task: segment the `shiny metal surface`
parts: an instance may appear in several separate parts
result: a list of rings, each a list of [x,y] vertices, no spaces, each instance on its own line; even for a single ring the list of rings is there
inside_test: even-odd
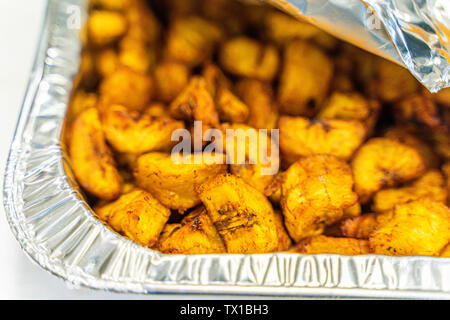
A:
[[[284,253],[253,255],[164,255],[138,245],[114,233],[94,217],[90,209],[70,184],[70,179],[64,167],[65,159],[64,151],[60,145],[60,136],[73,78],[78,69],[80,46],[78,36],[79,30],[71,28],[67,22],[73,12],[74,4],[84,13],[84,0],[51,0],[48,7],[46,21],[30,82],[8,160],[4,185],[4,203],[11,228],[22,248],[31,258],[48,271],[72,284],[111,291],[143,293],[159,292],[305,296],[314,297],[435,298],[450,298],[450,258],[365,256],[352,257],[333,255],[314,255],[308,256]]]
[[[450,85],[450,1],[445,0],[302,0],[265,0],[291,14],[302,18],[340,38],[369,51],[406,66],[422,84],[426,86],[430,91],[435,92]]]

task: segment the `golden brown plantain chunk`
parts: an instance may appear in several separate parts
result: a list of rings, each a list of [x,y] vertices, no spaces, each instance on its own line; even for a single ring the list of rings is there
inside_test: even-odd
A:
[[[141,189],[137,189],[123,195],[115,201],[95,209],[97,216],[111,226],[115,231],[144,246],[152,246],[157,242],[163,228],[170,216],[170,210],[165,207],[149,193]]]
[[[202,72],[202,76],[205,80],[206,87],[208,91],[212,97],[216,97],[219,88],[229,89],[233,86],[230,80],[229,80],[218,66],[212,63],[207,62],[203,68]]]
[[[138,186],[152,193],[161,203],[170,208],[182,212],[199,204],[200,199],[195,191],[195,187],[201,184],[209,178],[222,173],[226,172],[227,165],[223,155],[211,155],[207,153],[183,156],[179,158],[173,158],[170,154],[158,153],[150,153],[140,156],[137,160],[134,173]],[[216,157],[221,157],[222,164],[216,162]]]
[[[197,188],[199,196],[206,208],[219,233],[223,239],[228,253],[264,253],[276,251],[279,246],[279,230],[274,226],[276,217],[272,207],[270,203],[265,196],[236,176],[230,175],[219,175],[204,183]]]
[[[427,90],[427,94],[429,94],[434,102],[440,105],[442,105],[448,108],[450,108],[450,88],[445,88],[434,94],[430,94]]]
[[[368,241],[364,240],[355,239],[349,238],[343,238],[329,237],[320,235],[318,236],[310,237],[303,240],[294,247],[291,251],[292,252],[304,254],[325,254],[356,255],[361,255],[369,253],[369,245]]]
[[[334,92],[320,110],[317,116],[318,119],[333,119],[354,120],[358,120],[365,124],[368,132],[372,131],[378,119],[378,116],[382,106],[375,100],[369,100],[359,93],[355,92],[350,92],[346,93],[342,92]]]
[[[450,160],[450,135],[448,132],[441,130],[433,130],[431,133],[431,139],[434,145],[434,149],[436,153],[446,161]]]
[[[177,119],[181,119],[189,121],[202,121],[202,132],[205,133],[210,128],[218,127],[219,123],[219,117],[215,107],[213,98],[207,89],[205,80],[201,77],[196,76],[191,78],[187,86],[170,105],[170,114]]]
[[[275,128],[278,117],[277,107],[274,100],[272,86],[259,80],[251,79],[245,79],[238,82],[236,86],[236,91],[242,100],[249,108],[249,116],[247,122],[248,125],[258,129],[271,129]]]
[[[375,71],[376,73],[375,78],[372,79],[377,96],[384,102],[394,102],[400,100],[400,99],[416,92],[419,90],[419,83],[407,69],[384,59],[377,59]]]
[[[127,68],[121,68],[108,76],[102,81],[100,88],[100,94],[105,104],[117,104],[122,105],[131,110],[136,111],[142,111],[147,106],[153,95],[154,87],[152,78],[145,74],[139,73]]]
[[[179,95],[181,91],[185,88],[189,80],[190,72],[189,68],[182,64],[176,62],[166,61],[158,64],[155,69],[154,74],[156,94],[157,99],[164,102],[170,102]]]
[[[277,211],[275,211],[275,221],[274,219],[275,226],[277,230],[278,236],[278,247],[276,251],[284,251],[288,250],[291,246],[292,245],[292,241],[287,232],[284,225],[284,218],[281,212]]]
[[[124,35],[127,30],[127,22],[125,18],[122,14],[116,12],[103,10],[91,12],[87,23],[88,33],[89,38],[90,42],[96,46],[104,46],[112,43],[118,40],[122,36]]]
[[[312,116],[316,112],[316,108],[321,104],[327,94],[333,73],[333,63],[331,59],[317,47],[305,41],[297,40],[293,40],[286,46],[284,56],[284,65],[281,74],[278,95],[278,100],[280,104],[280,111],[287,114],[301,116]]]
[[[104,135],[97,110],[94,108],[89,108],[84,111],[77,117],[72,125],[69,144],[71,165],[74,173],[81,186],[89,193],[101,199],[107,200],[111,200],[119,196],[121,189],[121,179],[110,150],[106,144]]]
[[[440,159],[435,153],[430,145],[425,141],[417,136],[417,134],[407,127],[393,127],[389,129],[385,132],[384,137],[396,140],[403,144],[407,145],[414,148],[419,152],[423,159],[428,170],[429,169],[438,168],[440,164]]]
[[[379,190],[385,187],[391,187],[395,185],[418,177],[425,172],[426,168],[423,159],[417,150],[411,147],[394,140],[386,138],[373,138],[364,144],[356,153],[352,161],[352,166],[355,182],[355,190],[359,196],[361,202],[365,203]]]
[[[446,178],[446,183],[448,194],[449,206],[450,204],[450,162],[448,162],[442,166],[442,171],[444,175]]]
[[[222,126],[222,141],[219,137],[214,144],[218,146],[221,144],[222,148],[226,153],[231,173],[241,178],[247,183],[262,193],[264,193],[266,188],[272,181],[279,168],[279,155],[277,152],[277,146],[266,132],[260,131],[243,124],[232,124],[224,123]]]
[[[208,59],[211,55],[215,45],[223,38],[224,34],[222,30],[213,23],[197,16],[177,17],[169,27],[165,52],[165,57],[169,60],[177,61],[185,64],[191,67],[195,67]]]
[[[228,89],[222,87],[218,89],[216,97],[215,96],[216,107],[219,113],[220,121],[228,121],[238,123],[242,123],[246,121],[249,115],[249,107],[245,104],[235,95]]]
[[[378,254],[401,256],[419,255],[438,256],[442,250],[450,242],[450,209],[446,206],[440,203],[434,202],[428,199],[423,199],[405,204],[397,205],[394,210],[393,218],[371,233],[369,240],[370,244],[371,252]]]
[[[265,16],[264,23],[266,33],[270,40],[279,44],[284,44],[296,38],[301,39],[313,39],[319,34],[323,32],[318,28],[306,22],[301,21],[286,14],[275,10],[269,10]]]
[[[116,51],[111,47],[106,47],[96,51],[94,56],[95,66],[97,73],[102,77],[106,77],[114,72],[119,69],[120,65],[120,60]]]
[[[351,218],[360,216],[362,211],[361,204],[357,202],[353,205],[345,209],[344,210],[344,214],[343,218]]]
[[[91,92],[86,92],[83,90],[77,90],[72,97],[69,105],[67,117],[67,121],[70,123],[82,112],[87,109],[91,107],[95,107],[97,102],[98,98],[96,94]]]
[[[173,254],[200,254],[221,253],[225,253],[226,249],[222,240],[213,223],[207,213],[206,209],[202,206],[193,211],[182,220],[180,224],[167,224],[163,232],[164,236],[161,236],[157,247],[162,253]]]
[[[151,71],[154,67],[156,63],[157,57],[157,47],[151,47],[140,41],[136,40],[129,36],[125,36],[120,42],[118,60],[123,66],[128,67],[133,70],[137,72],[143,73],[147,73]]]
[[[342,120],[338,119],[322,120],[299,117],[282,116],[279,120],[278,125],[280,131],[279,141],[280,139],[280,149],[286,163],[292,163],[301,157],[319,154],[329,154],[345,160],[349,159],[360,145],[362,144],[366,136],[366,130],[364,126],[361,122],[354,120]]]
[[[144,112],[143,116],[136,112],[128,111],[128,109],[119,105],[111,105],[104,113],[102,118],[103,126],[106,138],[112,147],[117,151],[122,153],[137,154],[153,151],[165,151],[170,149],[175,143],[171,139],[173,131],[184,128],[184,122],[178,121],[166,116],[158,117],[153,117]]]
[[[146,114],[150,116],[151,117],[157,117],[155,118],[162,117],[169,117],[169,111],[167,107],[162,103],[158,102],[153,102],[149,104],[143,112],[143,114]]]
[[[440,112],[437,106],[433,102],[433,101],[426,96],[419,93],[407,96],[394,105],[394,113],[395,117],[398,122],[403,122],[408,123],[412,122],[422,124],[427,126],[431,128],[435,128],[439,127],[442,123],[442,119],[440,117]]]
[[[144,45],[153,45],[157,43],[160,39],[161,35],[161,25],[157,18],[148,5],[146,0],[130,0],[130,5],[127,10],[126,15],[127,19],[129,22],[129,28],[125,37],[129,40],[140,43]]]
[[[440,255],[442,257],[449,257],[450,259],[450,242],[443,250]]]
[[[446,187],[444,178],[440,171],[435,169],[427,172],[416,180],[405,186],[397,189],[393,188],[385,189],[379,191],[374,195],[372,208],[376,212],[381,212],[391,210],[397,205],[420,199],[427,198],[431,200],[445,204],[447,203],[448,192]]]
[[[275,77],[278,71],[279,63],[279,55],[276,47],[272,45],[265,45],[253,39],[243,36],[238,36],[227,41],[223,44],[219,52],[219,60],[221,65],[226,71],[238,76],[253,78],[265,81],[272,81]]]
[[[206,88],[213,98],[221,121],[227,121],[241,123],[245,122],[247,120],[250,111],[248,106],[239,99],[231,90],[232,85],[228,78],[224,74],[217,66],[211,63],[207,63],[203,69],[202,74],[205,81]]]
[[[383,225],[392,219],[393,215],[393,210],[390,210],[375,214],[373,213],[368,214],[364,214],[360,216],[354,217],[340,221],[337,225],[338,229],[337,235],[351,238],[368,239],[371,233],[377,228]]]
[[[279,204],[281,200],[281,187],[284,180],[284,172],[279,172],[279,173],[275,175],[270,183],[266,187],[264,191],[264,194],[270,199],[272,203],[277,204]]]
[[[99,8],[114,11],[124,11],[129,6],[130,2],[130,0],[91,0],[90,3],[91,8]]]
[[[281,205],[285,219],[285,224],[289,233],[293,240],[297,242],[304,238],[321,234],[326,226],[328,226],[340,220],[344,215],[344,209],[349,208],[357,202],[357,196],[353,191],[353,179],[351,169],[345,162],[341,161],[335,157],[327,155],[317,155],[300,159],[295,163],[286,171],[282,191]]]
[[[378,222],[375,214],[363,214],[365,215],[344,220],[339,224],[340,232],[342,236],[350,238],[364,239],[368,239],[372,231],[378,226]]]

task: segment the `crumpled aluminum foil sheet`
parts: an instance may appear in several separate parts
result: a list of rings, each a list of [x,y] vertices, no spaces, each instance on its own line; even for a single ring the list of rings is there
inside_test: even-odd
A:
[[[392,257],[372,255],[354,257],[334,255],[303,255],[287,253],[241,255],[165,255],[140,246],[116,234],[95,218],[91,210],[74,188],[64,150],[59,142],[68,100],[79,65],[80,44],[77,30],[68,27],[67,20],[78,7],[85,17],[85,0],[50,0],[45,24],[26,96],[12,144],[7,166],[4,187],[4,203],[11,228],[20,245],[29,257],[47,271],[65,280],[68,284],[119,292],[148,293],[158,292],[236,294],[281,296],[285,295],[315,297],[431,298],[450,298],[450,259],[426,257]]]
[[[420,82],[432,92],[436,92],[443,88],[450,86],[450,1],[445,0],[306,0],[262,0],[270,3],[291,14],[306,20],[334,35],[359,47],[406,66]]]

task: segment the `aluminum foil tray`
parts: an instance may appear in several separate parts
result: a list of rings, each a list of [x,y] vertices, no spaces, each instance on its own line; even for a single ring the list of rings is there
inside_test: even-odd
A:
[[[450,298],[450,259],[425,257],[393,257],[370,255],[353,257],[334,255],[303,255],[284,253],[253,255],[165,255],[140,246],[114,233],[95,218],[91,210],[76,190],[66,165],[64,148],[59,144],[67,104],[79,63],[80,43],[78,38],[79,30],[71,28],[67,22],[77,7],[85,15],[85,4],[83,0],[50,0],[38,51],[7,164],[4,188],[4,203],[9,223],[16,238],[27,255],[44,269],[72,284],[111,291],[141,293],[161,292],[305,296],[396,298]]]

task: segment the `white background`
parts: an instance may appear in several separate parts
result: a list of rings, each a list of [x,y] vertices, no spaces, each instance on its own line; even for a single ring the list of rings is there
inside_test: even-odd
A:
[[[0,158],[0,185],[3,186],[4,171],[10,145],[32,64],[46,4],[46,0],[0,0]],[[48,273],[30,261],[21,250],[12,233],[5,217],[4,207],[0,204],[0,299],[150,299],[185,298],[189,299],[210,298],[230,299],[230,297],[219,296],[193,296],[185,295],[181,296],[120,294],[97,291],[84,288],[80,289],[69,288],[63,281]]]

